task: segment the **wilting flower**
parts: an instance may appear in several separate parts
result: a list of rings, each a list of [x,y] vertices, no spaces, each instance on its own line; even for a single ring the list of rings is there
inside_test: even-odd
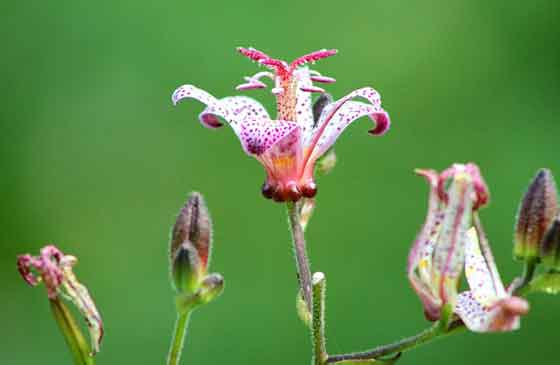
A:
[[[341,133],[353,121],[367,114],[376,124],[369,132],[374,135],[382,135],[389,127],[389,114],[382,109],[380,95],[372,87],[359,88],[333,103],[324,98],[319,106],[318,120],[314,122],[311,100],[311,92],[325,93],[323,89],[313,85],[313,82],[330,83],[336,81],[308,68],[306,64],[334,55],[337,50],[320,50],[298,58],[289,64],[284,61],[272,58],[262,52],[253,49],[239,48],[240,53],[264,66],[273,72],[264,71],[245,78],[246,82],[238,86],[238,90],[257,89],[267,87],[261,80],[269,77],[274,83],[272,90],[277,102],[277,119],[272,119],[262,105],[251,98],[240,96],[217,99],[208,93],[191,85],[183,85],[174,91],[172,98],[174,105],[185,98],[194,98],[207,105],[206,109],[198,116],[203,125],[209,128],[216,128],[222,126],[219,116],[228,122],[240,140],[244,150],[248,155],[253,156],[264,166],[267,176],[262,188],[263,196],[279,201],[296,201],[302,197],[313,197],[317,190],[313,175],[315,162],[330,148]],[[369,103],[350,101],[358,97],[365,99]]]
[[[548,169],[540,169],[533,179],[521,201],[519,206],[515,230],[514,245],[514,257],[521,260],[533,261],[539,259],[539,251],[545,234],[551,225],[558,212],[557,190],[553,175]]]
[[[77,262],[76,257],[64,254],[56,247],[52,245],[48,245],[43,248],[39,256],[32,256],[28,254],[20,255],[17,262],[18,269],[24,280],[32,286],[36,286],[42,281],[46,285],[48,297],[52,301],[57,300],[61,297],[68,299],[75,305],[87,323],[90,335],[93,353],[98,352],[103,335],[103,323],[98,311],[86,287],[79,282],[71,269]]]
[[[469,230],[466,245],[465,273],[470,289],[462,293],[458,296],[454,311],[471,331],[484,332],[510,331],[519,328],[520,322],[520,316],[526,314],[529,310],[529,305],[526,300],[512,295],[515,285],[506,290],[500,278],[492,253],[479,223]]]
[[[467,238],[466,233],[471,225],[472,212],[488,202],[488,191],[476,165],[472,164],[462,165],[456,164],[439,174],[432,170],[418,170],[417,173],[427,179],[430,186],[430,194],[427,218],[411,249],[408,260],[408,277],[413,288],[419,296],[423,305],[426,317],[430,320],[436,320],[440,318],[442,307],[447,304],[453,306],[456,302],[458,282],[463,269],[465,246]]]

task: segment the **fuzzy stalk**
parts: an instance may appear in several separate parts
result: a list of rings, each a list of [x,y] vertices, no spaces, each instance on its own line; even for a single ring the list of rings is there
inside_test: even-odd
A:
[[[303,230],[300,223],[300,217],[299,210],[296,203],[290,202],[287,205],[288,216],[290,225],[294,248],[297,268],[299,284],[306,304],[310,313],[313,313],[312,308],[312,297],[311,274],[309,262],[306,251],[306,245]]]
[[[312,328],[313,350],[314,359],[313,364],[316,365],[322,365],[326,364],[327,357],[328,357],[326,349],[325,332],[325,301],[326,281],[324,275],[321,273],[315,273],[313,277],[313,307]]]

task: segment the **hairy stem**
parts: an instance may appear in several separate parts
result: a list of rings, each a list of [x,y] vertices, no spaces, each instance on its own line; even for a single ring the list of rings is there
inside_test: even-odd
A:
[[[90,354],[89,346],[73,316],[70,311],[61,299],[59,297],[49,300],[53,315],[61,331],[73,357],[74,364],[79,365],[92,365],[95,363],[93,358]]]
[[[313,305],[312,328],[312,333],[314,352],[314,359],[313,364],[318,365],[322,365],[326,364],[327,354],[325,340],[325,321],[324,317],[325,307],[325,299],[326,281],[324,275],[321,273],[315,273],[313,277]]]
[[[522,277],[518,288],[516,289],[517,291],[524,288],[525,287],[530,283],[534,275],[537,264],[536,260],[531,260],[527,262],[526,262],[524,266],[524,269]]]
[[[300,223],[300,214],[296,203],[289,202],[287,205],[288,214],[294,247],[298,274],[298,278],[305,302],[307,305],[308,309],[312,314],[312,301],[311,280],[311,276],[308,258],[307,257],[305,240],[303,230]]]
[[[448,335],[459,330],[464,329],[464,325],[460,324],[457,322],[451,323],[447,331],[442,331],[439,322],[435,322],[433,326],[423,331],[418,334],[401,340],[391,344],[379,346],[371,350],[346,354],[329,356],[326,363],[336,363],[346,361],[355,361],[377,359],[381,357],[397,353],[400,353],[414,348],[438,338]]]
[[[187,330],[189,317],[192,310],[188,309],[178,313],[178,314],[175,326],[174,333],[168,357],[167,365],[178,365],[183,347],[185,337]]]

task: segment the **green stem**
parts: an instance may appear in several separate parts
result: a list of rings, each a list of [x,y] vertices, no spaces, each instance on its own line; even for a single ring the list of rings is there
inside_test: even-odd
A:
[[[167,365],[178,365],[183,347],[185,337],[187,330],[189,317],[192,310],[188,309],[178,313],[178,314],[175,326],[174,333],[168,357]]]
[[[300,215],[296,203],[289,202],[287,205],[288,214],[294,247],[295,254],[298,273],[298,278],[305,302],[307,304],[309,312],[312,312],[312,301],[311,276],[308,258],[307,257],[305,240],[303,230],[300,223]]]
[[[326,349],[325,338],[325,322],[324,318],[325,306],[325,301],[326,281],[324,275],[321,273],[315,273],[313,277],[313,307],[312,328],[312,332],[314,351],[314,359],[313,364],[318,365],[322,365],[326,364],[327,357],[328,357]]]
[[[377,359],[389,355],[406,351],[414,348],[431,341],[465,329],[465,328],[461,321],[451,322],[447,331],[442,331],[440,323],[436,322],[433,326],[423,331],[418,334],[401,340],[394,343],[377,347],[371,350],[339,355],[333,355],[328,357],[326,363],[337,363],[347,361],[360,361]]]
[[[82,333],[72,314],[61,299],[58,297],[49,300],[51,309],[54,317],[62,333],[76,365],[92,365],[95,363],[93,358],[90,354],[89,346]]]
[[[530,260],[526,262],[525,262],[523,274],[521,279],[515,291],[517,293],[525,291],[523,289],[528,286],[533,278],[537,265],[537,260]]]

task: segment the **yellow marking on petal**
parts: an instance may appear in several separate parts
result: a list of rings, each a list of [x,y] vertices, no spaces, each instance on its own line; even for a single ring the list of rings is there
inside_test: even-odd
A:
[[[294,165],[294,157],[292,156],[282,156],[275,158],[273,161],[274,167],[279,169],[283,169],[291,167]]]

